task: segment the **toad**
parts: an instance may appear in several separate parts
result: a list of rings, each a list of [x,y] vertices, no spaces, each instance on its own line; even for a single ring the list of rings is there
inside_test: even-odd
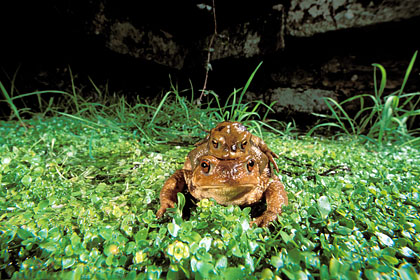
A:
[[[277,219],[277,215],[281,214],[282,206],[288,204],[288,199],[283,185],[277,176],[272,173],[269,167],[267,156],[255,146],[249,148],[249,154],[233,159],[220,159],[215,156],[206,154],[199,157],[198,160],[199,164],[192,166],[188,158],[185,163],[183,169],[177,170],[165,183],[160,193],[160,208],[156,214],[158,218],[162,217],[167,208],[173,208],[177,200],[177,193],[182,191],[187,188],[188,192],[197,200],[213,198],[218,203],[222,205],[239,205],[243,206],[252,205],[265,197],[267,208],[263,214],[251,222],[251,226],[254,224],[261,227],[266,227],[271,222]]]
[[[201,141],[195,144],[198,147],[189,153],[188,157],[194,169],[199,162],[199,158],[204,155],[211,155],[219,159],[233,159],[249,155],[251,148],[256,147],[262,151],[268,158],[270,162],[279,173],[279,170],[274,158],[278,158],[278,155],[271,151],[271,150],[262,139],[250,133],[244,125],[238,122],[225,121],[219,124],[209,132],[209,134]]]

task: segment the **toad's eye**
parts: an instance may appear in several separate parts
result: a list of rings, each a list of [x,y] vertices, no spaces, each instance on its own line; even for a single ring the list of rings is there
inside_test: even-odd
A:
[[[241,144],[241,149],[245,150],[244,149],[246,148],[247,142],[245,139]]]
[[[252,160],[249,160],[247,164],[247,168],[248,172],[251,172],[253,169],[255,165],[255,164],[254,160],[250,159]]]
[[[216,140],[212,140],[212,144],[215,149],[217,149],[219,145],[219,144]]]
[[[207,160],[202,160],[200,165],[204,173],[209,173],[210,169],[210,162]]]

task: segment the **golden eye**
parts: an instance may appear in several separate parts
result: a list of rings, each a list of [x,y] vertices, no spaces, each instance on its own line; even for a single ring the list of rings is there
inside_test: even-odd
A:
[[[218,142],[216,140],[212,140],[213,147],[216,149],[218,148]]]
[[[254,160],[250,159],[252,160],[249,160],[247,164],[247,168],[248,172],[251,172],[253,169],[255,165],[255,164]]]
[[[209,173],[210,169],[210,162],[207,160],[202,160],[200,165],[204,173]]]
[[[244,150],[247,144],[247,142],[245,139],[241,144],[241,149],[243,149]]]

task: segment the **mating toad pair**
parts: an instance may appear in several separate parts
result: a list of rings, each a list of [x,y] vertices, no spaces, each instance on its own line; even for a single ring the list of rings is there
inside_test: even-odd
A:
[[[265,198],[267,206],[266,211],[250,223],[265,227],[271,222],[277,219],[277,215],[281,213],[282,206],[288,204],[288,199],[283,185],[270,167],[270,162],[278,172],[278,168],[274,158],[278,156],[270,150],[263,140],[247,131],[246,127],[237,122],[222,122],[212,129],[207,137],[196,144],[196,148],[189,153],[182,169],[176,171],[165,183],[160,193],[160,208],[157,213],[158,218],[162,217],[167,208],[173,208],[177,200],[177,193],[183,191],[186,187],[193,197],[199,200],[212,198],[218,203],[224,205],[239,205],[244,206],[253,204]]]

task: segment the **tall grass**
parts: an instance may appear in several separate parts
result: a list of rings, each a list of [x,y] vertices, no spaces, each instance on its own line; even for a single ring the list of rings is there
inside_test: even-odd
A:
[[[252,73],[243,89],[234,90],[223,104],[216,93],[210,91],[209,101],[198,105],[195,101],[193,86],[188,90],[181,91],[171,82],[170,90],[162,94],[159,102],[153,102],[149,103],[145,100],[137,100],[135,105],[128,103],[122,94],[117,101],[105,106],[101,103],[93,102],[86,102],[79,105],[77,114],[66,116],[94,125],[90,119],[97,119],[96,125],[100,125],[118,131],[122,129],[132,131],[135,135],[139,134],[144,141],[153,144],[172,142],[193,142],[205,135],[205,131],[213,127],[216,123],[227,120],[241,122],[249,126],[250,130],[262,136],[262,126],[284,135],[293,133],[294,123],[285,124],[281,122],[267,119],[268,114],[272,109],[274,102],[268,105],[261,101],[249,102],[244,103],[244,97],[257,71],[263,63],[260,63]],[[109,92],[103,93],[91,79],[94,89],[99,97],[109,96]],[[185,91],[192,91],[189,99],[185,96]],[[274,127],[286,127],[285,132]],[[265,109],[265,113],[260,115],[260,108]],[[82,116],[88,116],[89,120],[82,120]],[[270,126],[269,122],[276,124]],[[115,122],[111,121],[116,118]]]
[[[12,112],[10,119],[16,117],[22,126],[26,128],[26,125],[21,115],[22,112],[30,112],[30,108],[26,108],[28,107],[18,109],[15,104],[17,99],[23,99],[27,97],[33,96],[37,96],[39,103],[39,108],[43,113],[43,115],[52,110],[54,98],[50,98],[49,102],[48,102],[46,108],[42,102],[41,95],[46,94],[57,94],[67,96],[71,96],[67,92],[55,90],[51,90],[37,91],[18,95],[14,96],[11,93],[10,95],[2,83],[0,81],[0,89],[5,99],[0,101],[7,103],[10,108]],[[12,89],[14,87],[12,83]]]
[[[217,94],[208,90],[208,102],[198,105],[195,101],[193,85],[189,90],[180,91],[171,81],[171,88],[157,99],[152,101],[137,99],[133,102],[128,102],[126,97],[122,94],[110,93],[107,84],[100,88],[89,78],[94,91],[85,97],[75,86],[73,73],[70,69],[71,93],[56,90],[38,91],[13,96],[15,89],[14,81],[16,72],[12,80],[10,94],[0,81],[0,90],[5,98],[1,102],[6,102],[12,110],[11,118],[16,117],[21,124],[25,126],[21,113],[31,113],[30,107],[18,108],[15,102],[33,96],[37,96],[39,109],[43,115],[49,114],[65,116],[81,122],[88,126],[102,128],[117,132],[129,132],[141,141],[153,144],[172,142],[182,143],[187,142],[192,143],[205,135],[206,131],[222,121],[236,121],[244,123],[254,133],[261,137],[263,128],[271,130],[285,137],[293,135],[296,127],[294,123],[286,123],[268,118],[269,112],[275,112],[272,108],[275,103],[266,104],[261,100],[245,101],[245,97],[250,85],[262,63],[261,61],[251,74],[243,88],[235,89],[223,103]],[[339,129],[341,133],[351,136],[355,135],[380,145],[389,141],[403,140],[407,143],[419,144],[419,138],[411,137],[420,131],[412,128],[419,113],[420,92],[404,93],[404,89],[417,55],[415,51],[406,72],[401,87],[398,91],[385,96],[386,80],[386,69],[379,64],[373,64],[374,93],[357,95],[340,102],[330,98],[325,99],[326,104],[332,114],[315,114],[328,120],[313,127],[307,135],[322,127]],[[345,110],[346,104],[360,102],[359,110],[353,117]],[[47,93],[53,95],[47,102],[40,96]],[[378,82],[377,71],[381,76]],[[187,91],[191,92],[187,99]],[[54,100],[54,96],[60,97]]]
[[[404,89],[416,59],[417,52],[416,50],[408,66],[400,89],[388,95],[384,96],[387,78],[386,71],[382,65],[378,64],[373,64],[374,94],[362,94],[351,97],[341,102],[338,102],[331,98],[324,99],[331,114],[314,114],[317,116],[330,120],[317,125],[310,130],[307,135],[311,135],[316,130],[322,127],[337,128],[347,135],[350,136],[356,135],[368,141],[381,145],[390,141],[408,143],[420,143],[419,138],[412,138],[420,131],[414,128],[415,119],[420,115],[419,105],[420,99],[420,92],[408,93],[404,93]],[[352,117],[345,110],[345,105],[359,101],[360,107],[357,113]],[[381,77],[378,88],[377,71],[379,70]]]

